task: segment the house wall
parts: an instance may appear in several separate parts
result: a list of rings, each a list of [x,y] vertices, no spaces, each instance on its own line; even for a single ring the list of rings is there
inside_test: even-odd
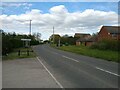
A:
[[[118,34],[116,38],[115,36],[115,39],[120,40],[120,34]]]
[[[90,46],[95,42],[86,42],[86,46]]]
[[[117,36],[112,36],[111,34],[112,39],[116,40],[120,40],[120,34],[115,35]]]
[[[98,34],[98,39],[97,37],[98,41],[105,39],[109,39],[120,40],[120,34],[119,34],[115,37],[107,31],[105,27],[102,27],[99,33]]]
[[[77,47],[79,44],[80,46],[80,42],[76,42]]]
[[[77,47],[78,46],[81,45],[90,46],[95,43],[93,42],[86,42],[80,43],[82,42],[76,42]]]
[[[107,28],[102,27],[99,33],[98,34],[98,41],[99,41],[103,39],[110,39],[111,37],[110,33],[107,33],[109,32],[105,29]]]

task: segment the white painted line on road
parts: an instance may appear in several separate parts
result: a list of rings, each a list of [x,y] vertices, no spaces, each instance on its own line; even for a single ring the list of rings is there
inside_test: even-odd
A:
[[[120,75],[117,74],[109,71],[103,69],[98,67],[94,67],[97,69],[108,73],[116,76],[120,76]]]
[[[69,59],[76,62],[80,62],[77,60],[72,58],[62,55],[62,57]]]
[[[51,53],[59,55],[58,54],[58,53],[51,51],[50,50]]]
[[[44,48],[45,50],[51,53],[59,55],[57,54],[59,53],[51,51]]]
[[[37,56],[37,59],[42,65],[50,75],[60,87],[60,88],[64,88],[63,87],[57,80],[53,75],[42,62]]]

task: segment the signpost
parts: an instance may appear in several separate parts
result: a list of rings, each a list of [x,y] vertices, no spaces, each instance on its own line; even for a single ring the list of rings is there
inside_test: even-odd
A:
[[[18,56],[22,55],[21,54],[21,52],[27,52],[27,56],[29,56],[29,52],[34,52],[29,50],[30,44],[31,39],[21,39],[23,42],[23,47],[27,48],[27,51],[24,51],[18,50]]]
[[[23,42],[23,47],[30,47],[30,43],[31,39],[21,39]]]

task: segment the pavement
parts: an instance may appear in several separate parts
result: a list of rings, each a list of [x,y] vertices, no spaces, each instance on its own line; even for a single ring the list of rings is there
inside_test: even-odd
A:
[[[118,66],[119,64],[114,62],[108,61],[101,59],[85,56],[76,54],[69,52],[64,51],[53,48],[48,45],[39,45],[34,47],[33,46],[34,50],[43,63],[49,70],[63,88],[118,88],[118,79],[120,76],[118,72]]]
[[[2,80],[3,78],[2,83],[2,88],[60,88],[60,87],[55,81],[53,77],[51,77],[51,76],[45,68],[38,60],[37,58],[29,58],[25,59],[21,59],[11,60],[3,61],[2,64],[3,68],[2,66],[2,73],[3,75]]]
[[[2,89],[2,60],[0,56],[0,89]]]

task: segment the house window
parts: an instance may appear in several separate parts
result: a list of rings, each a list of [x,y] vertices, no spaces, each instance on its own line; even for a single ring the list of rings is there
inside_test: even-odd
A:
[[[115,34],[111,34],[113,38],[114,37],[117,37],[117,34],[113,33]]]

